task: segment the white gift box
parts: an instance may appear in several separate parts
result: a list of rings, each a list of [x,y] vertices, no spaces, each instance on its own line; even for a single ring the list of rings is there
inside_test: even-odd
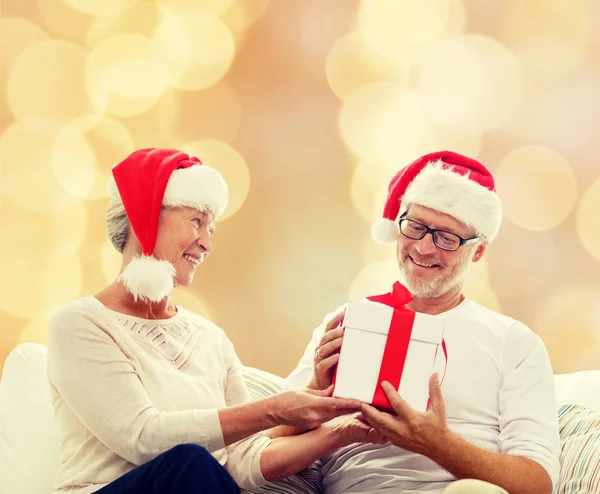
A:
[[[381,403],[373,403],[393,314],[394,308],[383,304],[365,301],[350,303],[347,307],[343,324],[345,330],[335,379],[334,396],[356,399],[379,406],[386,406]],[[426,411],[429,395],[428,383],[433,370],[437,350],[442,341],[444,322],[443,318],[420,313],[415,313],[405,361],[401,376],[398,392],[414,409],[422,412]],[[403,351],[399,347],[398,355]]]

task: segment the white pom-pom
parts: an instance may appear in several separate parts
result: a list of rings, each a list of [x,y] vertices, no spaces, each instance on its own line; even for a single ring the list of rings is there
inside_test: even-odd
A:
[[[392,244],[396,242],[399,234],[400,233],[399,226],[397,222],[383,218],[378,221],[372,226],[372,235],[374,239],[378,242],[382,244]]]
[[[123,283],[126,289],[134,296],[134,300],[147,300],[153,302],[157,302],[162,300],[171,293],[174,287],[175,268],[170,262],[163,260],[159,260],[153,257],[147,256],[134,257],[122,273],[118,276],[117,281]]]

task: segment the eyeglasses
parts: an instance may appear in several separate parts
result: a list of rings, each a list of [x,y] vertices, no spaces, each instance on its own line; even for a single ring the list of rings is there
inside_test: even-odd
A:
[[[434,244],[441,249],[448,251],[455,251],[463,245],[473,243],[479,240],[478,236],[467,239],[465,239],[453,233],[441,230],[433,229],[416,221],[405,218],[406,213],[401,216],[399,221],[400,231],[405,237],[415,240],[422,240],[428,233],[432,234]]]

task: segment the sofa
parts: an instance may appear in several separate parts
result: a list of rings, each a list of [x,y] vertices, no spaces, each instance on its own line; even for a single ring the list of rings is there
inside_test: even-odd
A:
[[[33,343],[23,343],[14,349],[6,359],[0,384],[0,494],[50,494],[57,465],[59,437],[53,418],[49,390],[46,379],[46,347]],[[600,370],[555,375],[557,394],[557,412],[559,417],[562,445],[560,482],[555,494],[600,494]],[[324,492],[318,468],[314,465],[300,473],[282,481],[246,492],[254,494],[273,492],[296,494],[312,494]],[[282,378],[258,369],[245,367],[244,377],[252,399],[258,399],[278,392],[282,383]]]

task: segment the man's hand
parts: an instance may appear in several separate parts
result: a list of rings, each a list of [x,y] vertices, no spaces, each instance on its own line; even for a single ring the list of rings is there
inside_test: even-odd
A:
[[[344,329],[338,325],[343,321],[345,311],[345,307],[336,312],[328,322],[327,321],[325,332],[315,351],[313,367],[313,375],[308,386],[310,389],[323,390],[329,387],[332,381],[333,368],[338,362]]]
[[[368,423],[381,434],[389,439],[391,443],[404,449],[428,456],[435,453],[443,444],[447,436],[451,433],[447,426],[444,400],[441,391],[437,374],[433,374],[429,380],[430,405],[426,413],[420,413],[413,409],[396,391],[392,385],[386,382],[381,384],[397,415],[382,412],[367,404],[363,404],[361,410]]]

